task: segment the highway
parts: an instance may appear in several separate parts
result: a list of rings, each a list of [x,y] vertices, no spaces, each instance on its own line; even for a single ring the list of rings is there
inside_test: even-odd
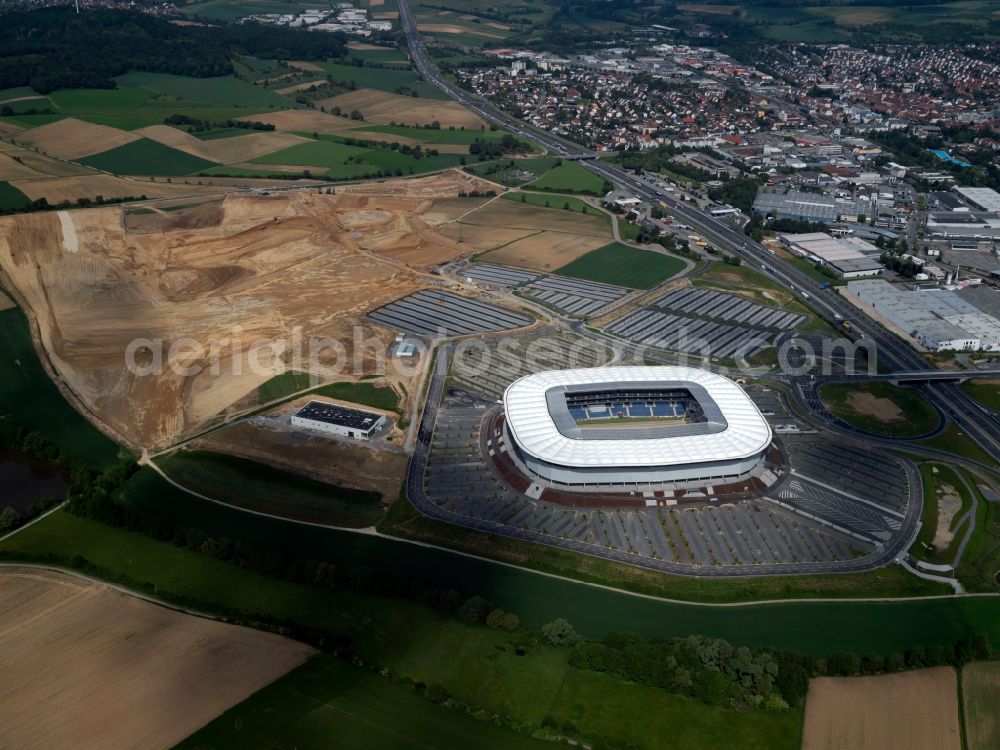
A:
[[[398,0],[400,19],[414,64],[424,78],[489,122],[531,141],[557,155],[582,159],[579,164],[646,202],[662,202],[675,217],[694,228],[708,241],[729,253],[741,257],[744,262],[793,292],[818,314],[835,327],[842,321],[848,321],[856,335],[873,343],[880,362],[893,371],[913,372],[933,369],[917,352],[891,332],[861,313],[832,288],[821,290],[815,280],[794,265],[776,256],[744,234],[740,228],[723,220],[718,220],[654,188],[633,174],[595,158],[597,154],[580,145],[564,140],[503,113],[474,95],[445,80],[430,59],[419,36],[407,0]],[[1000,418],[985,410],[956,384],[942,382],[918,387],[921,392],[939,411],[952,419],[957,426],[995,459],[1000,461]]]

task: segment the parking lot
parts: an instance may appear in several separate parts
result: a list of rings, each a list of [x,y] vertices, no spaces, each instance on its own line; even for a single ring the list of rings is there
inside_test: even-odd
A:
[[[535,281],[519,290],[522,294],[575,316],[586,317],[593,315],[632,291],[622,287],[581,280],[550,276]]]
[[[437,336],[448,337],[517,328],[529,325],[533,322],[531,318],[500,307],[470,298],[443,291],[433,290],[422,290],[378,308],[368,314],[369,319],[404,332],[433,338]]]
[[[464,268],[456,269],[456,275],[463,279],[470,279],[477,282],[517,290],[518,294],[538,301],[558,311],[579,317],[590,317],[634,290],[607,284],[543,274],[498,265],[476,263]]]
[[[804,323],[805,316],[756,303],[743,297],[707,289],[690,287],[670,291],[643,307],[628,314],[605,328],[608,333],[645,346],[720,359],[729,359],[739,356],[748,358],[775,344],[778,337]]]
[[[566,506],[537,500],[532,487],[515,487],[501,480],[487,456],[509,449],[501,432],[480,436],[490,403],[485,396],[500,395],[505,384],[526,371],[515,366],[484,390],[482,381],[474,381],[478,389],[454,386],[445,394],[431,442],[424,483],[428,498],[443,509],[467,518],[471,527],[483,522],[593,548],[614,551],[643,559],[699,568],[707,567],[736,571],[749,566],[828,563],[851,560],[872,552],[899,528],[897,515],[908,497],[904,476],[890,458],[865,457],[865,468],[884,472],[885,484],[904,483],[892,495],[895,504],[879,509],[880,494],[857,494],[829,481],[830,472],[844,474],[843,465],[859,461],[851,448],[835,442],[802,438],[794,453],[805,457],[801,465],[818,476],[797,473],[766,496],[737,502],[700,502],[599,509]],[[557,366],[575,342],[571,335],[549,336],[549,363]],[[762,405],[772,404],[775,415],[786,413],[781,400],[773,391],[756,392]],[[522,347],[542,337],[523,337]],[[875,492],[882,493],[887,489],[878,484]]]
[[[592,367],[607,363],[613,354],[604,344],[573,334],[565,333],[549,333],[510,338],[461,347],[455,355],[451,375],[455,383],[473,393],[479,394],[492,401],[498,400],[508,385],[522,376],[551,369]]]

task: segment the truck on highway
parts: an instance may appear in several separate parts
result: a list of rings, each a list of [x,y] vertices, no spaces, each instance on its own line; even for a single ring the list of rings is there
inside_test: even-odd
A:
[[[825,282],[820,283],[819,288],[824,290],[830,288],[831,284],[827,281],[823,281]]]

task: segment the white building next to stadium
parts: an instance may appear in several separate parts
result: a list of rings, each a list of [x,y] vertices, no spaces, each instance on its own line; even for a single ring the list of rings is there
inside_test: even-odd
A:
[[[554,485],[564,485],[577,490],[662,485],[697,481],[718,484],[744,480],[762,465],[772,438],[771,428],[749,396],[734,381],[706,370],[674,366],[614,367],[548,371],[522,377],[507,388],[503,397],[506,437],[512,453],[532,474]]]

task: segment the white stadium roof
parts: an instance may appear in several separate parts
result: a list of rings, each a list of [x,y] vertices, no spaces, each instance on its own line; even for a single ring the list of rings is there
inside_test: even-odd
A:
[[[663,366],[659,367],[607,367],[548,371],[522,377],[507,388],[503,397],[508,429],[522,450],[542,461],[569,467],[637,467],[691,464],[747,458],[765,451],[772,438],[771,428],[753,402],[737,384],[725,377],[697,368]],[[712,432],[693,433],[682,428],[665,437],[662,432],[644,437],[634,436],[643,430],[629,431],[626,439],[580,439],[567,436],[557,425],[549,406],[549,392],[578,390],[580,386],[593,386],[595,390],[635,387],[691,388],[704,392],[717,408],[725,427]],[[702,403],[707,412],[712,405]]]

